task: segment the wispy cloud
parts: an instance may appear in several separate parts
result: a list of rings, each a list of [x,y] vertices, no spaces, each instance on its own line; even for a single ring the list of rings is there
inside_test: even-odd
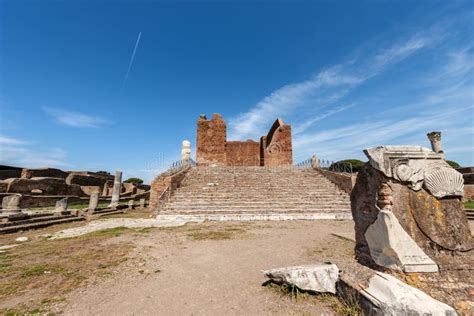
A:
[[[22,145],[27,144],[27,142],[19,139],[5,136],[0,135],[0,146],[13,145]],[[0,148],[1,150],[1,146]]]
[[[124,78],[123,85],[124,87],[128,78],[132,65],[134,61],[136,52],[141,38],[141,32],[139,32],[134,48],[133,52],[131,56],[126,74]]]
[[[112,122],[102,117],[88,115],[83,113],[63,109],[47,107],[43,107],[43,110],[54,118],[56,122],[65,125],[73,127],[90,128],[95,128],[110,124]]]
[[[282,116],[301,108],[311,107],[313,111],[335,103],[345,96],[355,88],[373,77],[378,75],[390,66],[407,58],[422,49],[430,45],[432,40],[428,34],[424,35],[418,34],[406,40],[398,42],[386,48],[381,48],[374,54],[370,54],[366,57],[357,57],[345,62],[322,71],[308,80],[283,86],[264,98],[247,112],[243,113],[229,121],[230,130],[229,134],[233,138],[239,139],[251,137],[258,137],[276,117]],[[303,122],[301,127],[295,128],[300,132],[320,120],[316,117]]]
[[[70,165],[65,161],[67,154],[64,150],[57,148],[42,148],[38,150],[33,148],[31,143],[23,140],[3,135],[0,135],[0,164],[22,167],[38,168],[47,167],[69,167]]]

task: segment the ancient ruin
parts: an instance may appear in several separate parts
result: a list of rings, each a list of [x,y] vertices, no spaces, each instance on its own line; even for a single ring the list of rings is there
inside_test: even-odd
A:
[[[272,126],[266,136],[262,136],[259,141],[250,140],[244,141],[231,141],[227,140],[227,131],[226,123],[223,119],[220,114],[213,114],[212,119],[208,120],[205,115],[201,115],[197,122],[197,140],[196,159],[198,165],[244,166],[269,166],[290,165],[293,163],[292,152],[292,145],[291,126],[284,124],[281,119],[277,119]]]
[[[462,175],[445,162],[439,133],[428,133],[433,150],[417,146],[381,146],[364,150],[369,161],[359,173],[351,197],[351,203],[356,235],[356,257],[359,262],[373,268],[386,268],[390,271],[398,271],[406,273],[419,272],[427,274],[419,274],[420,282],[424,282],[430,295],[455,306],[469,297],[469,285],[458,283],[456,290],[446,291],[456,279],[474,285],[473,275],[469,269],[473,262],[474,242],[465,213],[462,199],[464,192]]]

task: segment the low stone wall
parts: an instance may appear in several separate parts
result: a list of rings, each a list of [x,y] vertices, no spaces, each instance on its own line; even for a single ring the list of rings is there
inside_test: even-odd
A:
[[[474,184],[465,184],[464,187],[464,200],[474,200]]]
[[[338,188],[344,191],[349,194],[351,193],[355,183],[357,175],[356,174],[350,175],[352,174],[340,173],[326,170],[319,168],[315,169],[332,182],[338,186]]]
[[[28,179],[36,177],[41,177],[60,178],[64,179],[68,176],[68,172],[63,171],[59,169],[52,168],[30,169],[24,168],[21,173],[21,178]]]
[[[0,180],[3,180],[11,178],[20,178],[21,176],[22,169],[8,169],[4,170],[0,170]]]
[[[159,206],[159,199],[163,192],[169,187],[170,189],[168,193],[169,194],[168,198],[180,185],[181,182],[184,178],[186,174],[191,167],[185,167],[185,168],[175,173],[170,175],[162,174],[158,176],[152,181],[151,185],[150,196],[150,200],[149,207],[154,210]]]
[[[45,207],[54,207],[56,202],[64,198],[68,197],[68,204],[86,204],[89,202],[89,198],[82,198],[75,196],[61,195],[57,195],[53,196],[47,195],[42,196],[40,195],[22,195],[20,206],[23,209]],[[0,201],[5,196],[10,194],[0,194]]]
[[[85,195],[81,189],[80,185],[67,185],[64,179],[60,178],[53,178],[41,177],[37,178],[33,178],[29,179],[23,178],[17,178],[13,179],[3,180],[3,183],[7,184],[7,193],[13,193],[30,194],[34,190],[38,190],[42,191],[38,194],[53,195],[70,195],[83,196]]]

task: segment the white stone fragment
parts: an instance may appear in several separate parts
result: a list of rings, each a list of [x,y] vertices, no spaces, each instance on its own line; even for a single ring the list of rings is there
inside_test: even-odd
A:
[[[370,279],[368,287],[360,292],[365,297],[380,309],[382,315],[409,315],[413,316],[420,315],[457,315],[456,311],[448,305],[436,300],[420,290],[410,286],[390,275],[376,271],[376,274]]]
[[[405,272],[437,272],[438,268],[437,264],[423,252],[423,251],[401,226],[396,217],[391,211],[381,210],[378,215],[376,220],[373,224],[369,226],[365,234],[366,239],[370,249],[371,256],[378,265],[392,269],[401,270]]]
[[[339,269],[335,264],[327,263],[317,264],[280,268],[264,271],[265,276],[278,283],[285,283],[294,285],[303,290],[321,293],[336,293],[336,283],[339,277]]]
[[[15,241],[20,242],[25,242],[29,240],[29,238],[25,236],[23,236],[16,238]]]

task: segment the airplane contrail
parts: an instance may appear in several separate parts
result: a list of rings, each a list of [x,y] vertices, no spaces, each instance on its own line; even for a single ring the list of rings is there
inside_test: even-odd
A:
[[[129,73],[131,69],[131,67],[133,63],[139,42],[141,37],[141,32],[139,32],[134,49],[130,60],[127,72],[124,79],[123,86],[125,85],[127,78],[128,80]]]

